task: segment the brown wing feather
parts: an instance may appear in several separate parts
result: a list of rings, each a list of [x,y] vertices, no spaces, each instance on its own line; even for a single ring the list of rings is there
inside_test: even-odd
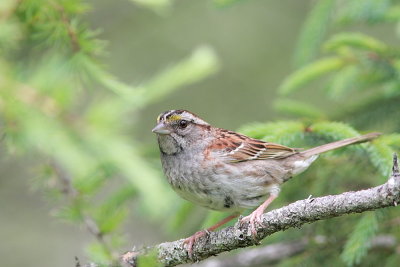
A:
[[[258,160],[277,159],[284,158],[297,153],[297,149],[290,148],[282,145],[266,142],[248,137],[237,133],[221,129],[217,129],[219,130],[216,135],[216,138],[209,148],[211,150],[220,152],[222,156],[226,158],[228,162],[240,162],[252,160]]]

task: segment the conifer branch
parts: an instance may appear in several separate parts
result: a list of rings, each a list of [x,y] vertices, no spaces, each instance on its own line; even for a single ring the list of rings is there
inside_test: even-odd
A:
[[[63,6],[55,3],[52,3],[54,7],[60,14],[60,16],[61,20],[65,27],[69,36],[72,49],[73,52],[75,53],[79,52],[81,48],[79,42],[78,37],[76,31],[71,24],[70,18],[68,16]]]
[[[73,187],[72,182],[72,178],[70,175],[57,160],[51,158],[49,165],[53,170],[59,181],[61,185],[60,192],[67,198],[69,202],[73,203],[76,202],[79,196],[79,192]],[[93,235],[96,239],[101,245],[106,252],[114,258],[118,258],[115,251],[112,250],[109,245],[104,238],[104,234],[100,230],[99,226],[91,216],[84,214],[83,210],[79,210],[82,216],[82,221],[88,232]]]
[[[164,243],[138,251],[131,251],[124,254],[121,258],[124,266],[136,266],[138,257],[148,254],[151,251],[156,251],[160,263],[165,266],[175,266],[179,264],[202,260],[221,253],[243,247],[247,247],[258,244],[260,240],[274,233],[291,228],[298,228],[305,224],[353,213],[358,213],[393,206],[397,206],[400,200],[400,174],[396,155],[394,155],[393,162],[392,175],[386,183],[369,189],[315,198],[310,198],[298,201],[281,208],[273,210],[264,214],[262,219],[264,225],[257,228],[257,235],[258,240],[254,239],[246,223],[242,224],[238,223],[234,226],[228,227],[216,232],[211,232],[209,235],[199,239],[194,246],[193,251],[193,258],[189,257],[183,243],[183,239],[176,241]]]

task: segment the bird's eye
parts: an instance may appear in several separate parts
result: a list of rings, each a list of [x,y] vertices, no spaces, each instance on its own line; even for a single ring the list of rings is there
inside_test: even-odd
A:
[[[189,123],[187,120],[180,120],[179,122],[179,126],[182,130],[183,129],[187,127]]]

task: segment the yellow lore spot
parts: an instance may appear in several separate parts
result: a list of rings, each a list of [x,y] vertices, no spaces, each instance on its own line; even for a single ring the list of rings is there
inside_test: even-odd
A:
[[[171,115],[171,116],[167,118],[167,121],[171,122],[172,121],[176,121],[181,119],[182,117],[182,116],[175,114],[173,115]]]

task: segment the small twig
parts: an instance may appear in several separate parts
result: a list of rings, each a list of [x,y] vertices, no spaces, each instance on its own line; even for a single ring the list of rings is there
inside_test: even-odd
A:
[[[65,26],[67,30],[68,36],[70,37],[71,43],[72,48],[73,52],[79,52],[81,48],[79,42],[77,34],[75,30],[72,26],[69,18],[67,15],[63,6],[56,3],[52,2],[52,4],[56,10],[57,10],[60,12],[61,20]]]
[[[118,254],[118,253],[112,250],[104,238],[104,235],[100,230],[98,226],[94,220],[90,217],[89,216],[85,216],[84,221],[84,223],[89,232],[96,237],[97,240],[110,255],[115,259],[117,259],[119,255]]]
[[[51,159],[49,164],[53,169],[55,173],[61,182],[62,186],[60,190],[63,194],[67,196],[71,203],[75,202],[79,195],[78,193],[72,185],[71,180],[70,174],[66,171],[58,161],[54,159]],[[97,240],[109,254],[113,256],[114,259],[118,258],[118,254],[110,248],[98,226],[94,220],[89,216],[85,214],[83,221],[86,228]]]
[[[59,162],[51,158],[49,164],[52,169],[53,169],[61,184],[61,188],[60,190],[63,194],[68,196],[71,200],[72,199],[76,198],[78,194],[74,187],[73,186],[72,187],[70,174],[65,170]]]

